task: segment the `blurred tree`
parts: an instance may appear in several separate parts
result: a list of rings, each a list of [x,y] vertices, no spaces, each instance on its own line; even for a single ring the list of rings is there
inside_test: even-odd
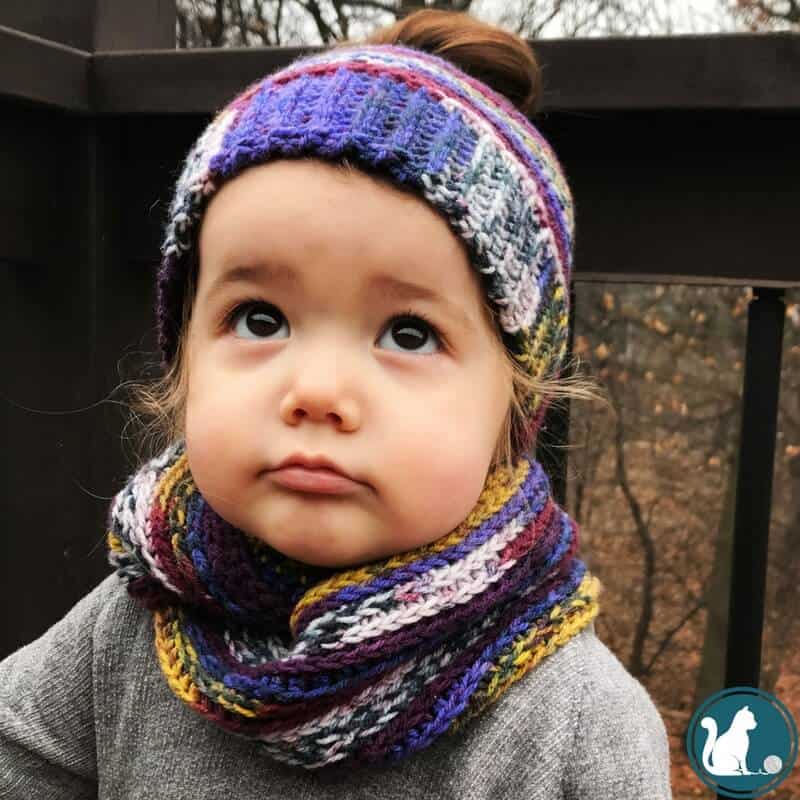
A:
[[[739,18],[750,31],[769,31],[773,30],[800,31],[800,2],[796,0],[734,0],[731,10],[735,17]]]
[[[686,23],[679,22],[678,7],[673,3],[644,0],[467,0],[352,0],[346,3],[341,0],[177,0],[176,44],[178,48],[216,47],[328,45],[346,39],[357,39],[377,27],[389,24],[423,7],[464,11],[493,24],[497,24],[529,39],[543,38],[547,28],[566,38],[594,35],[669,35],[682,26],[691,31],[710,30],[723,21],[726,14],[713,14],[689,7]]]

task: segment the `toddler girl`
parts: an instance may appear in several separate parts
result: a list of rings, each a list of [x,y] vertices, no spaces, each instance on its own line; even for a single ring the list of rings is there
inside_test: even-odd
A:
[[[247,88],[213,119],[189,152],[171,204],[157,285],[157,324],[167,402],[179,435],[133,474],[110,506],[107,540],[113,572],[43,636],[0,663],[0,796],[8,798],[386,798],[543,798],[670,798],[666,731],[650,696],[593,633],[600,585],[578,556],[578,528],[553,498],[548,477],[531,454],[549,400],[570,389],[559,377],[566,357],[574,219],[570,191],[555,153],[527,118],[539,91],[537,65],[524,40],[463,15],[422,11],[358,44],[348,43],[295,62]],[[461,60],[501,88],[496,90],[455,64]]]

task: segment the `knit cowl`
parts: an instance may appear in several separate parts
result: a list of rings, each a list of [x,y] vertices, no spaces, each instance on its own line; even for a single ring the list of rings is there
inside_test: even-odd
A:
[[[311,770],[335,764],[387,764],[408,758],[445,735],[453,735],[497,701],[509,687],[584,629],[598,614],[601,585],[578,556],[578,526],[554,500],[547,476],[538,462],[525,454],[511,468],[492,466],[476,503],[462,522],[433,543],[377,561],[346,568],[315,567],[289,558],[219,517],[193,482],[183,439],[140,467],[113,500],[108,515],[108,558],[133,599],[152,614],[155,654],[173,695],[203,717],[236,736],[256,741],[270,758]]]

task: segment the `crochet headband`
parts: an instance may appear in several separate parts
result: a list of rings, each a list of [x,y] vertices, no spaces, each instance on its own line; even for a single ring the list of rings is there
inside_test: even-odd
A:
[[[157,281],[157,333],[164,368],[174,359],[180,329],[187,276],[196,267],[198,231],[205,208],[216,190],[248,167],[279,158],[310,156],[334,162],[348,158],[415,192],[443,213],[454,234],[464,241],[486,297],[497,313],[503,342],[526,372],[535,377],[558,377],[567,349],[574,215],[570,189],[554,151],[541,134],[509,100],[444,59],[404,45],[363,44],[336,48],[303,58],[249,86],[216,115],[188,152],[172,199]],[[526,442],[538,431],[547,403],[546,397],[534,395],[526,408],[529,424]]]

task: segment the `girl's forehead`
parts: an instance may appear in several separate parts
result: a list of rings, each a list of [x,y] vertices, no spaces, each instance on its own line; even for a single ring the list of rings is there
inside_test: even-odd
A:
[[[453,231],[445,214],[422,197],[356,169],[314,159],[298,160],[282,159],[249,168],[222,186],[209,203],[199,234],[200,283],[203,295],[209,297],[225,285],[237,282],[260,286],[280,284],[302,289],[304,280],[313,281],[317,276],[313,270],[326,268],[349,279],[346,284],[368,301],[377,290],[399,299],[431,299],[448,311],[456,324],[474,330],[494,323],[484,297],[480,276],[471,264],[467,243]]]
[[[363,211],[373,210],[375,215],[398,212],[399,222],[406,216],[432,215],[446,225],[447,216],[412,189],[392,183],[388,178],[353,167],[344,168],[341,164],[324,162],[318,159],[299,160],[293,159],[279,159],[248,168],[234,177],[224,182],[211,198],[205,216],[231,213],[229,208],[246,203],[252,206],[252,199],[257,198],[261,203],[253,209],[278,210],[289,200],[296,206],[301,201],[318,213],[347,215],[352,211],[349,206],[341,207],[338,203],[345,199]]]
[[[210,202],[200,229],[199,246],[201,263],[225,267],[229,260],[265,258],[280,262],[296,258],[334,263],[339,259],[354,265],[372,263],[392,272],[414,274],[435,285],[448,265],[456,265],[467,279],[470,269],[467,247],[440,212],[426,201],[354,172],[343,174],[330,165],[323,167],[314,162],[277,161],[249,169],[222,186]]]

